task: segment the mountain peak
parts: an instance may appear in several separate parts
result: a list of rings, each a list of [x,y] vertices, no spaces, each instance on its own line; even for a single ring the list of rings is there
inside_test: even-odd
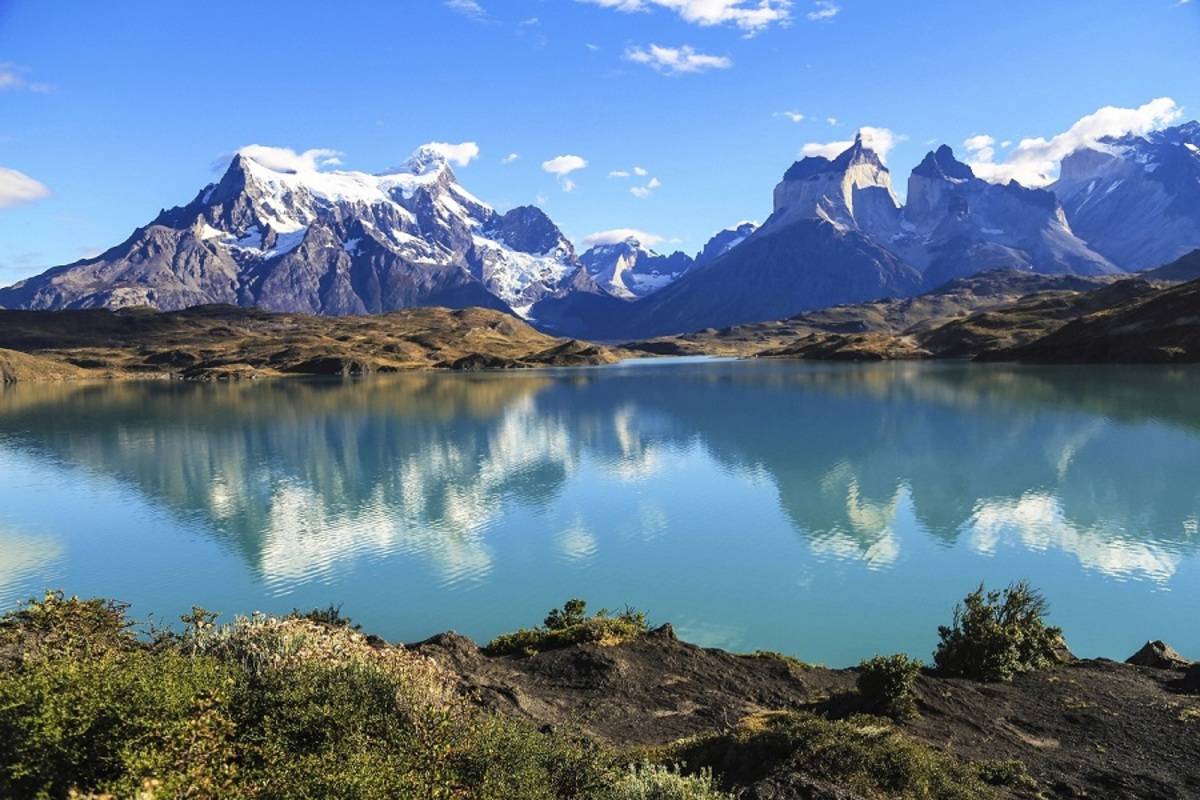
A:
[[[943,144],[934,151],[930,151],[917,167],[913,169],[912,174],[929,178],[956,181],[967,181],[975,178],[973,171],[967,164],[957,160],[952,149],[947,145]]]

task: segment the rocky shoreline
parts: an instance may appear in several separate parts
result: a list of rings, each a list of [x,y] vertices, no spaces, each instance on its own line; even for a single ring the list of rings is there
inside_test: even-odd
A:
[[[1023,765],[1033,783],[1000,790],[1002,796],[1060,798],[1186,798],[1200,795],[1200,695],[1200,669],[1161,643],[1149,643],[1126,662],[1068,657],[1049,668],[1017,676],[1011,683],[984,683],[923,672],[915,685],[917,715],[892,723],[913,740],[970,762],[1016,761]],[[812,714],[824,719],[847,720],[863,711],[855,693],[857,669],[829,669],[771,653],[742,655],[681,642],[668,624],[637,638],[609,646],[589,642],[527,656],[487,654],[468,638],[449,632],[410,647],[458,675],[461,689],[490,710],[526,719],[545,729],[579,728],[588,736],[618,747],[654,750],[696,737],[735,732],[743,721],[781,713]],[[743,765],[724,778],[746,798],[855,798],[861,795],[823,785],[816,777],[763,765]]]

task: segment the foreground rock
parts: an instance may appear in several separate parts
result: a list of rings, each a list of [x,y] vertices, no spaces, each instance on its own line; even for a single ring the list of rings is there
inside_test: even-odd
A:
[[[508,314],[482,309],[415,308],[383,315],[333,318],[298,314],[279,314],[227,306],[203,306],[176,312],[158,312],[148,308],[50,312],[0,311],[0,349],[0,376],[5,382],[88,378],[169,377],[203,380],[298,375],[361,375],[422,368],[464,369],[563,366],[611,363],[619,358],[612,349],[546,335]]]
[[[1188,694],[1177,670],[1148,669],[1101,659],[1075,661],[1018,677],[1012,684],[987,684],[923,674],[915,687],[919,716],[899,724],[902,732],[917,741],[972,762],[1021,761],[1036,785],[999,787],[1000,794],[1017,797],[1184,798],[1200,794],[1200,698]],[[581,727],[587,735],[624,747],[657,747],[688,737],[728,731],[745,719],[781,711],[806,711],[835,720],[860,712],[854,691],[856,672],[811,666],[774,654],[739,655],[680,642],[669,625],[616,646],[577,645],[528,657],[484,655],[468,638],[446,633],[414,647],[457,674],[462,687],[487,707],[553,727]],[[857,797],[834,787],[819,787],[801,776],[756,775],[750,764],[739,782],[748,797]]]

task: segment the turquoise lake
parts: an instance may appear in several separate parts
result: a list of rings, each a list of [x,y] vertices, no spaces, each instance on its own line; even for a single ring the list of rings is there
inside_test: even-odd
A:
[[[1200,648],[1200,370],[1155,367],[1025,367],[955,363],[847,365],[678,360],[585,369],[471,375],[416,373],[346,382],[288,380],[207,385],[162,382],[15,386],[0,390],[0,608],[51,588],[127,600],[135,616],[174,621],[195,603],[226,614],[338,605],[368,631],[405,642],[451,628],[480,640],[540,620],[547,609],[577,595],[596,607],[636,606],[693,642],[743,651],[770,649],[838,667],[877,653],[903,651],[927,659],[956,601],[981,581],[997,587],[1023,577],[1042,589],[1077,655],[1125,658],[1148,638],[1162,638],[1195,659]]]

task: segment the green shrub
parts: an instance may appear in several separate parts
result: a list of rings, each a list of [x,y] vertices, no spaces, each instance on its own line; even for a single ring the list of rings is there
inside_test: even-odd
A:
[[[1055,661],[1055,653],[1062,641],[1061,629],[1045,625],[1048,605],[1043,596],[1022,580],[1001,591],[986,592],[982,584],[955,608],[952,626],[939,626],[940,642],[934,654],[935,665],[942,674],[984,681],[1009,681],[1017,674],[1047,667]]]
[[[561,609],[552,609],[544,619],[544,627],[551,630],[562,630],[586,622],[586,601],[578,598],[573,598],[564,603]]]
[[[628,608],[614,615],[604,608],[591,617],[586,616],[586,602],[573,598],[561,608],[550,611],[542,626],[501,635],[482,648],[487,655],[520,655],[527,656],[576,644],[593,643],[609,646],[633,639],[647,632],[648,626],[645,613]]]
[[[913,740],[879,717],[860,715],[844,720],[830,720],[805,712],[769,712],[747,718],[732,732],[699,738],[679,744],[671,755],[695,767],[706,767],[723,776],[725,783],[744,786],[770,777],[786,784],[788,776],[837,785],[855,796],[910,798],[914,800],[981,800],[998,796],[996,791],[984,780],[980,765],[960,759]]]
[[[647,763],[631,767],[614,785],[610,791],[607,800],[730,800],[731,796],[719,790],[714,783],[711,770],[704,769],[693,775],[685,775],[677,769],[668,766]]]
[[[865,706],[873,712],[899,719],[915,715],[916,705],[913,690],[921,669],[921,663],[903,654],[889,656],[876,656],[860,664],[858,668],[857,688]]]
[[[452,677],[428,659],[399,647],[374,647],[353,627],[301,618],[250,617],[217,627],[213,613],[194,608],[183,634],[142,642],[131,634],[121,605],[52,595],[0,618],[0,703],[0,797],[63,798],[71,792],[119,797],[428,798],[600,800],[621,775],[611,752],[560,732],[544,734],[526,724],[483,712],[456,691]]]
[[[341,612],[341,605],[331,604],[325,608],[315,608],[303,613],[299,608],[294,608],[290,616],[296,618],[307,620],[335,627],[350,627],[356,630],[361,630],[361,625],[353,623],[352,619]]]

